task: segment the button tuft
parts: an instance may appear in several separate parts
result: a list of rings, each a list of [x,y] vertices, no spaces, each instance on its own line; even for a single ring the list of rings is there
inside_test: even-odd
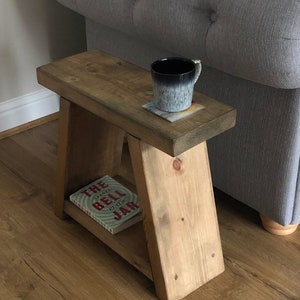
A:
[[[218,17],[216,12],[212,12],[210,15],[210,18],[211,22],[216,22]]]

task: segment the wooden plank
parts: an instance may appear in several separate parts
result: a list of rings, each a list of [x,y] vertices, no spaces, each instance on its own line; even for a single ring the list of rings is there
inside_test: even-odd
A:
[[[78,189],[92,181],[107,174],[114,176],[121,162],[121,158],[124,135],[124,131],[110,124],[104,120],[72,103],[62,98],[61,97],[60,123],[58,149],[57,186],[57,192],[55,206],[55,211],[58,216],[63,217],[63,203],[65,198]]]
[[[152,275],[146,242],[145,235],[143,229],[142,221],[121,232],[115,235],[113,235],[101,226],[69,201],[65,201],[65,207],[64,209],[66,213],[88,230],[132,265],[150,279],[152,280]]]
[[[41,125],[52,121],[57,119],[59,114],[58,113],[54,113],[44,117],[34,120],[13,128],[0,132],[0,140],[11,136],[16,135],[20,133]]]
[[[20,181],[23,181],[23,186],[19,187],[17,184],[15,187],[16,198],[20,195],[20,199],[26,199],[32,192],[35,188],[39,188],[48,192],[53,193],[53,186],[55,175],[55,168],[47,168],[47,164],[39,159],[32,151],[21,146],[12,138],[9,138],[1,140],[0,151],[0,158],[2,163],[16,175],[20,176]],[[0,190],[8,184],[8,179],[6,178],[0,173]],[[26,177],[22,177],[22,175],[26,170],[31,170]],[[32,147],[39,147],[39,144],[32,140]],[[4,195],[0,194],[1,202],[8,198]],[[23,157],[27,158],[23,162]]]
[[[53,165],[53,161],[55,161],[57,156],[57,144],[58,128],[57,123],[58,115],[56,119],[42,124],[33,128],[30,128],[21,134],[17,134],[10,137],[10,139],[14,141],[23,147],[24,151],[28,151],[32,152],[32,146],[36,147],[35,156],[40,160],[44,161],[50,168],[56,169]],[[45,150],[43,147],[39,147],[40,142],[45,142],[48,146]],[[49,140],[49,134],[54,136]],[[40,125],[44,124],[47,123],[46,127]],[[55,142],[52,141],[55,140]]]
[[[149,72],[137,66],[99,51],[90,51],[75,55],[53,63],[48,64],[37,69],[38,82],[43,85],[80,106],[123,129],[127,132],[143,140],[170,155],[175,156],[200,143],[234,126],[236,115],[235,109],[197,92],[194,93],[194,101],[203,104],[206,108],[182,120],[172,123],[154,115],[142,108],[143,104],[152,101],[153,96],[151,76]]]
[[[61,218],[65,217],[64,210],[64,200],[66,196],[67,178],[68,155],[69,139],[69,131],[70,111],[71,103],[61,98],[60,103],[59,121],[58,138],[58,147],[57,161],[56,184],[56,192],[54,204],[54,210],[56,215]]]
[[[224,271],[224,265],[215,206],[206,147],[206,143],[201,143],[175,158],[129,135],[128,139],[138,193],[143,212],[145,232],[148,245],[149,253],[157,295],[161,299],[181,299]]]
[[[130,183],[134,186],[134,190],[135,188],[135,181],[133,172],[131,159],[129,151],[128,145],[126,142],[123,146],[122,156],[121,163],[119,170],[117,172],[118,176],[119,174],[121,178],[126,178],[126,181]]]
[[[100,298],[107,300],[156,300],[152,282],[131,266],[81,226],[71,220],[61,221],[53,214],[52,191],[54,187],[53,179],[56,162],[56,157],[52,155],[52,146],[57,144],[57,120],[21,133],[17,143],[8,138],[0,141],[0,197],[0,271],[1,275],[0,286],[0,299],[84,299],[95,300]],[[231,300],[235,299],[276,300],[299,299],[300,291],[300,262],[299,258],[300,236],[300,229],[289,236],[283,237],[274,236],[262,229],[257,212],[221,193],[215,193],[223,250],[225,258],[226,269],[224,273],[209,282],[185,298],[185,300],[214,299]],[[42,136],[38,142],[36,136]],[[27,145],[31,142],[31,150]],[[49,188],[44,185],[50,183]],[[43,157],[38,153],[44,153]]]

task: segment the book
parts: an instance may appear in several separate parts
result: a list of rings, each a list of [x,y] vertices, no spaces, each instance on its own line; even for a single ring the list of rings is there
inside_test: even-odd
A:
[[[175,121],[183,119],[191,115],[200,110],[205,108],[204,106],[198,103],[194,102],[192,104],[189,108],[183,111],[177,112],[167,112],[160,110],[156,107],[154,102],[145,103],[142,107],[147,110],[160,117],[170,122],[175,122]]]
[[[109,176],[107,175],[100,178],[87,185],[70,195],[69,199],[73,203],[93,219],[114,235],[115,234],[129,227],[142,220],[142,215],[138,200],[137,195]]]

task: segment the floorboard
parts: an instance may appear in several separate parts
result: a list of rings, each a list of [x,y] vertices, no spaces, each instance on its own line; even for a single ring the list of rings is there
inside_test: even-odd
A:
[[[56,162],[57,130],[56,120],[0,140],[0,299],[72,299],[89,300],[98,299],[111,300],[156,299],[153,284],[121,258],[74,221],[70,219],[61,220],[54,216],[52,201],[54,193]],[[226,268],[225,272],[185,298],[186,300],[211,299],[275,300],[286,299],[300,299],[300,230],[289,236],[284,237],[274,236],[263,230],[256,212],[216,190],[215,193],[220,229]]]

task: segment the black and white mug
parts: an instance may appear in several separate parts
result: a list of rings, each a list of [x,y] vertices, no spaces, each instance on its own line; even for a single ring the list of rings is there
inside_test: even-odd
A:
[[[191,106],[192,102],[194,86],[200,75],[201,71],[201,60],[193,60],[181,57],[171,57],[169,58],[164,58],[156,61],[151,64],[151,72],[153,81],[154,103],[159,110],[170,112],[177,112],[185,110]]]

